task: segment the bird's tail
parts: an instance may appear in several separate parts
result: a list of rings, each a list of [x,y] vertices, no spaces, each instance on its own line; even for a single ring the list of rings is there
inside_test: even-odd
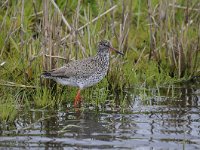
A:
[[[51,78],[52,77],[50,72],[43,72],[40,77],[45,78]]]

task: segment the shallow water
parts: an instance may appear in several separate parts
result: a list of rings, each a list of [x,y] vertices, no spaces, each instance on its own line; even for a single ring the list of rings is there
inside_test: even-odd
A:
[[[34,109],[29,111],[22,111],[14,122],[6,125],[5,124],[0,126],[0,149],[121,149],[136,149],[140,150],[165,149],[179,150],[180,149],[192,149],[190,150],[200,149],[200,89],[195,87],[190,87],[184,86],[180,88],[174,88],[173,92],[165,88],[159,90],[155,89],[150,90],[151,96],[143,94],[135,94],[134,90],[127,90],[127,96],[129,99],[130,105],[123,109],[117,108],[113,110],[108,107],[99,110],[88,107],[79,111],[69,110],[66,113],[66,108],[61,108],[53,110],[46,109],[38,110]]]

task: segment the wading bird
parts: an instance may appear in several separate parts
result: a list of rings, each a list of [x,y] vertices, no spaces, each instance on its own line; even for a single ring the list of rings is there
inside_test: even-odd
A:
[[[98,43],[97,53],[95,56],[80,60],[73,61],[68,63],[61,67],[50,71],[45,72],[40,76],[42,77],[52,79],[61,84],[64,85],[74,86],[79,87],[79,89],[75,98],[74,103],[74,107],[78,107],[76,106],[81,103],[81,98],[80,94],[81,90],[87,87],[89,87],[99,82],[106,76],[108,69],[109,65],[110,51],[114,51],[119,54],[122,55],[124,54],[111,46],[110,42],[106,40],[103,40]]]

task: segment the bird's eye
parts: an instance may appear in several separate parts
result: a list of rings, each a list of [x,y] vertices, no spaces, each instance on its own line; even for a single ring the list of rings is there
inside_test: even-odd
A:
[[[107,44],[104,43],[103,46],[107,47]]]

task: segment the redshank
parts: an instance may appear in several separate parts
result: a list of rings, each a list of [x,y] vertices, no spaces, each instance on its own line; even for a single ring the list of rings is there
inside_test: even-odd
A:
[[[123,55],[123,53],[117,50],[111,46],[110,42],[106,40],[103,40],[98,43],[97,53],[95,56],[80,60],[73,61],[69,63],[68,63],[61,67],[47,72],[45,72],[40,76],[46,78],[53,79],[57,82],[63,85],[66,85],[79,87],[79,89],[75,98],[74,103],[74,107],[78,107],[76,106],[81,103],[81,98],[80,94],[81,90],[87,87],[89,87],[99,82],[106,76],[108,69],[109,65],[109,61],[110,51],[114,51],[119,54]]]

